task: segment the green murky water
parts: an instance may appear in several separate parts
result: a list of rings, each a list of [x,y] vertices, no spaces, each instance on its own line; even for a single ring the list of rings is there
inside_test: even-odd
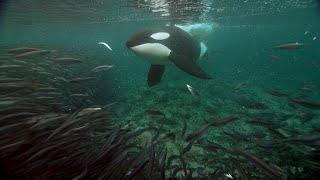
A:
[[[63,175],[55,165],[55,145],[59,142],[69,142],[70,138],[57,140],[33,150],[29,145],[40,143],[49,135],[41,134],[46,131],[53,133],[63,122],[48,121],[43,129],[27,135],[37,143],[26,140],[24,133],[29,131],[38,116],[45,120],[50,112],[56,116],[71,116],[87,108],[101,108],[108,113],[108,123],[113,124],[112,128],[99,129],[105,122],[96,120],[106,114],[93,115],[76,127],[85,129],[85,137],[90,139],[69,148],[65,156],[72,160],[72,150],[81,147],[83,157],[91,157],[88,151],[96,151],[97,156],[102,149],[100,143],[112,139],[113,135],[101,137],[99,133],[108,132],[113,128],[126,125],[133,132],[146,128],[140,136],[123,137],[140,148],[140,153],[126,152],[139,160],[126,162],[130,165],[122,174],[124,178],[128,178],[143,164],[142,170],[137,173],[136,178],[160,179],[163,160],[166,154],[165,177],[210,179],[215,178],[228,179],[228,173],[235,179],[245,179],[245,174],[252,179],[316,179],[319,170],[320,122],[319,118],[320,100],[320,8],[319,1],[308,0],[230,1],[208,1],[204,0],[180,1],[152,0],[148,1],[128,0],[110,1],[104,0],[82,1],[56,1],[25,0],[9,1],[1,3],[0,30],[0,53],[1,113],[0,128],[6,135],[1,138],[1,166],[8,168],[2,174],[21,178],[50,177],[60,178],[69,177],[112,179],[116,177],[105,172],[120,171],[118,167],[124,167],[119,158],[104,164],[97,161],[93,164],[89,158],[79,162],[80,171],[76,168]],[[168,22],[184,26],[201,23],[214,24],[212,32],[196,38],[207,46],[208,58],[204,58],[197,63],[214,79],[204,80],[188,75],[173,65],[167,66],[161,82],[152,88],[148,87],[147,78],[150,64],[134,54],[125,45],[127,39],[134,33],[156,26],[165,26]],[[191,149],[184,149],[190,144],[185,138],[210,121],[239,116],[240,119],[222,126],[210,126],[200,137],[193,141]],[[28,47],[54,51],[32,55],[23,55],[10,52],[13,48]],[[17,168],[15,173],[6,173],[23,160],[12,157],[19,155],[25,149],[31,151],[26,156],[30,164]],[[63,57],[73,57],[84,62],[67,65],[56,64],[53,60]],[[274,46],[299,42],[303,44],[303,48],[274,50]],[[69,81],[81,77],[94,77],[94,80],[73,84]],[[92,69],[101,65],[113,65],[108,71],[93,72]],[[151,164],[152,153],[148,154],[151,144],[154,144],[156,162]],[[48,147],[53,148],[45,151],[52,156],[31,156]],[[48,167],[37,171],[25,167],[34,167],[40,162]],[[21,81],[28,84],[20,84],[22,91],[5,83],[17,83]],[[54,93],[47,94],[38,88],[55,88]],[[198,95],[193,95],[187,88],[188,83]],[[112,51],[99,43],[105,42],[112,47]],[[18,125],[20,118],[30,123]],[[153,173],[148,173],[152,164],[154,168]],[[8,65],[17,65],[22,67],[4,67]],[[17,113],[32,113],[36,114],[23,114],[16,117]],[[245,151],[257,158],[248,157]],[[62,160],[60,167],[68,163]],[[32,109],[21,109],[31,105]],[[92,146],[93,150],[82,143]],[[70,124],[65,130],[74,126]],[[9,78],[20,78],[20,81]],[[33,137],[40,137],[35,141]]]

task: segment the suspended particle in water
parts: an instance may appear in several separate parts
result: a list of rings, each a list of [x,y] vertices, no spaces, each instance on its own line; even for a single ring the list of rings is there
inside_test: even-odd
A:
[[[313,40],[316,40],[317,38],[318,37],[313,37]]]
[[[306,36],[309,32],[310,31],[305,31],[304,35],[305,34]]]

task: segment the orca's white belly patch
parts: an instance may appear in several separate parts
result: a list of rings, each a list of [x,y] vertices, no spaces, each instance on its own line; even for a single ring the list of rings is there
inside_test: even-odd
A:
[[[152,64],[158,64],[160,65],[171,64],[171,62],[168,58],[169,54],[170,56],[171,51],[169,48],[162,44],[158,43],[147,43],[129,48],[139,56],[146,60]]]

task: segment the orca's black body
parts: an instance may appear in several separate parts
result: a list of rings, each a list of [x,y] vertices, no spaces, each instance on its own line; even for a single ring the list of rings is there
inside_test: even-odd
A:
[[[7,9],[5,9],[7,5],[7,0],[0,0],[0,24],[4,23],[2,21],[2,20],[4,17],[3,18],[4,15],[4,11]]]
[[[196,77],[203,79],[211,79],[211,77],[200,68],[195,62],[196,60],[200,59],[205,52],[206,48],[201,42],[196,39],[190,34],[179,28],[174,26],[165,26],[146,30],[135,34],[127,41],[126,46],[139,55],[151,62],[151,66],[148,75],[148,85],[153,86],[159,83],[161,79],[164,72],[164,65],[167,64],[173,63],[179,68],[189,74]],[[202,49],[205,47],[205,50]]]

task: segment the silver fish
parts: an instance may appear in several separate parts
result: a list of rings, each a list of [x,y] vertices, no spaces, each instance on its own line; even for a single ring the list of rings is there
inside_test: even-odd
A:
[[[0,68],[0,70],[11,69],[21,68],[25,68],[27,66],[23,65],[1,65]]]
[[[276,50],[285,49],[300,49],[304,47],[305,45],[301,43],[295,42],[297,43],[292,43],[288,44],[278,45],[271,48],[274,49],[278,49]]]
[[[97,77],[80,77],[82,78],[77,78],[70,80],[69,79],[69,83],[80,83],[86,81],[95,80],[99,78]]]
[[[96,112],[102,110],[102,108],[100,107],[92,107],[88,108],[85,108],[80,111],[79,112],[77,115],[77,116],[81,116],[91,113]]]
[[[7,52],[12,53],[24,53],[34,51],[44,50],[43,49],[28,47],[18,47],[20,48],[15,48],[7,50]]]
[[[237,91],[241,89],[246,85],[249,83],[247,82],[241,82],[237,84],[233,89],[233,91]]]
[[[281,58],[277,56],[273,55],[268,55],[268,56],[272,61],[273,62],[281,61]]]
[[[58,58],[52,61],[58,64],[67,65],[75,63],[80,63],[85,61],[76,58],[68,57],[64,57],[62,58]]]
[[[54,52],[56,51],[54,50],[36,50],[38,51],[33,51],[20,54],[19,54],[14,57],[23,57],[30,56],[34,55],[43,54]]]
[[[102,65],[97,67],[96,67],[93,69],[91,70],[94,72],[105,71],[110,69],[114,67],[113,65]]]
[[[198,93],[193,89],[194,88],[189,85],[187,83],[186,85],[191,94],[195,96],[195,95],[197,96],[200,94]]]
[[[111,47],[106,43],[104,42],[100,42],[97,44],[101,44],[105,46],[110,50],[112,51]]]
[[[90,95],[86,94],[70,94],[69,97],[88,97]]]

